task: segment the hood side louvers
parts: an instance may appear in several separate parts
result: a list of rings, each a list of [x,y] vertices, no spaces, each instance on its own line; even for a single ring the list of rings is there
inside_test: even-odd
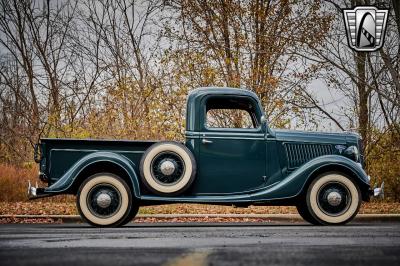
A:
[[[332,145],[328,144],[304,144],[284,143],[286,153],[288,162],[288,168],[293,169],[298,167],[309,161],[314,158],[324,155],[329,155],[333,153]]]

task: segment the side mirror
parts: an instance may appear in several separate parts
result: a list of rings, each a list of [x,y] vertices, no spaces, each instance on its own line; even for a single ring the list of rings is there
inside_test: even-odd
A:
[[[261,124],[265,124],[267,121],[266,117],[263,115],[261,117]]]

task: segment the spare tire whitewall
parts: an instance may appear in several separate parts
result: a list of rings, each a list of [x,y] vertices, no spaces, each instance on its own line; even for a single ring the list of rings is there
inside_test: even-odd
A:
[[[361,195],[358,186],[347,176],[338,172],[330,172],[319,176],[310,185],[307,192],[306,201],[308,209],[313,218],[321,224],[327,225],[334,224],[343,224],[351,221],[358,212],[361,204]]]
[[[159,195],[176,195],[182,193],[191,185],[194,180],[196,172],[196,163],[193,155],[189,149],[181,143],[173,142],[162,142],[151,145],[141,159],[140,168],[141,178],[145,186],[152,192]]]
[[[100,173],[92,176],[83,182],[79,189],[77,196],[77,207],[81,217],[89,223],[93,225],[101,227],[122,225],[131,212],[132,206],[132,196],[130,188],[123,179],[113,174],[107,173]]]

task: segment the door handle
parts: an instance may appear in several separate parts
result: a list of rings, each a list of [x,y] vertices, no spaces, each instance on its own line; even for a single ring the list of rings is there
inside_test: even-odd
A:
[[[203,144],[210,144],[214,142],[210,140],[209,140],[203,138],[202,141]]]

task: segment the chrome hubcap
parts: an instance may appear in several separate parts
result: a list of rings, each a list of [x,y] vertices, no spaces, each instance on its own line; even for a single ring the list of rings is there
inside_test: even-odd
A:
[[[341,201],[342,201],[342,197],[341,197],[340,193],[339,193],[335,191],[328,193],[327,199],[328,203],[332,206],[336,206],[340,205]]]
[[[319,207],[321,211],[328,215],[333,217],[341,215],[347,211],[351,203],[351,194],[348,188],[342,183],[333,181],[325,184],[320,188],[317,194],[317,202]]]
[[[155,156],[151,163],[151,173],[154,180],[158,183],[162,185],[174,185],[182,179],[185,172],[185,165],[183,159],[177,154],[174,152],[166,151],[162,152]]]
[[[97,205],[101,207],[102,208],[106,208],[110,206],[112,200],[110,195],[106,193],[102,193],[98,195],[96,199]]]
[[[173,174],[175,170],[175,167],[174,163],[168,160],[165,160],[167,161],[162,162],[160,166],[160,169],[161,173],[168,176]]]
[[[89,192],[86,199],[88,208],[92,214],[98,217],[103,218],[111,217],[113,215],[118,211],[121,206],[122,200],[121,194],[117,188],[110,184],[105,183],[101,183],[94,186]]]

